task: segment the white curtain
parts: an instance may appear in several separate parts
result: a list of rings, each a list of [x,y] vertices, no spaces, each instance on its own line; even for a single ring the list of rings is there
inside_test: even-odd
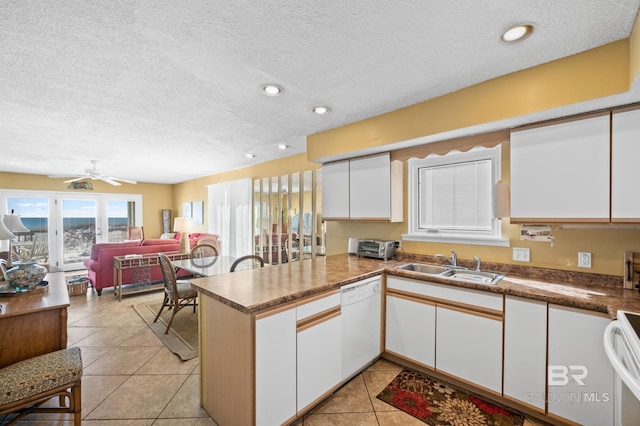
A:
[[[221,244],[221,255],[238,257],[252,253],[252,180],[248,178],[238,180],[208,185],[208,232],[218,234]]]

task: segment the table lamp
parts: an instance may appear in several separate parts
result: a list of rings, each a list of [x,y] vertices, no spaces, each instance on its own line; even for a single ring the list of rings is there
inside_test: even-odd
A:
[[[8,256],[7,258],[6,267],[9,268],[13,266],[12,261],[12,250],[11,241],[16,237],[7,227],[4,220],[7,215],[0,215],[0,241],[4,240],[8,240],[9,242]]]
[[[30,229],[24,226],[21,220],[19,215],[13,213],[13,209],[11,214],[5,214],[3,218],[4,224],[10,232],[14,233],[19,232],[30,232]]]
[[[180,233],[180,253],[190,253],[190,244],[188,236],[189,229],[190,227],[191,219],[187,217],[176,217],[174,220],[174,232]]]

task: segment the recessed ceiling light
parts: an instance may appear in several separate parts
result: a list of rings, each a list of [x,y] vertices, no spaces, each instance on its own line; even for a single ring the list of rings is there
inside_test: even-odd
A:
[[[500,38],[500,42],[504,44],[511,44],[519,42],[525,39],[531,35],[534,29],[533,24],[521,24],[514,26],[504,32]]]
[[[330,110],[328,107],[324,106],[317,106],[312,108],[312,112],[316,113],[314,114],[322,115],[326,114],[331,111]]]
[[[275,84],[266,84],[262,86],[262,92],[268,96],[279,96],[281,95],[283,91],[282,87],[279,86]]]
[[[250,153],[246,154],[246,157],[250,159],[256,158],[255,157],[255,155]]]
[[[289,148],[289,146],[285,144],[279,144],[278,147],[281,150],[287,150],[285,149]]]

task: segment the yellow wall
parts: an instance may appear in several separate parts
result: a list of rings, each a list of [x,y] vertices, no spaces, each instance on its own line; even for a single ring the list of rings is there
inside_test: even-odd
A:
[[[146,238],[158,238],[162,233],[162,226],[161,209],[172,209],[174,204],[173,185],[139,183],[135,185],[125,184],[121,186],[115,186],[96,180],[92,182],[94,191],[75,191],[67,189],[68,184],[63,183],[63,179],[54,179],[41,175],[24,174],[0,172],[0,189],[50,191],[85,194],[98,193],[139,194],[143,197],[143,224]],[[177,213],[173,211],[172,216]]]

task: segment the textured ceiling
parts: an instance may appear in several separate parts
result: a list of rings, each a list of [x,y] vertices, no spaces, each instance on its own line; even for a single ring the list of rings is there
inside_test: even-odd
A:
[[[43,174],[76,174],[91,166],[90,160],[99,159],[98,167],[108,175],[147,182],[174,183],[305,152],[307,135],[384,113],[500,76],[628,37],[640,4],[640,0],[458,0],[298,1],[188,0],[176,2],[79,0],[75,1],[3,0],[0,4],[0,171]],[[511,25],[524,21],[536,23],[534,35],[521,44],[508,46],[498,43],[499,34]],[[262,84],[276,82],[285,88],[283,96],[272,98],[260,94]],[[328,105],[333,111],[325,117],[309,112],[314,105]],[[285,152],[276,148],[281,142],[290,146]]]

